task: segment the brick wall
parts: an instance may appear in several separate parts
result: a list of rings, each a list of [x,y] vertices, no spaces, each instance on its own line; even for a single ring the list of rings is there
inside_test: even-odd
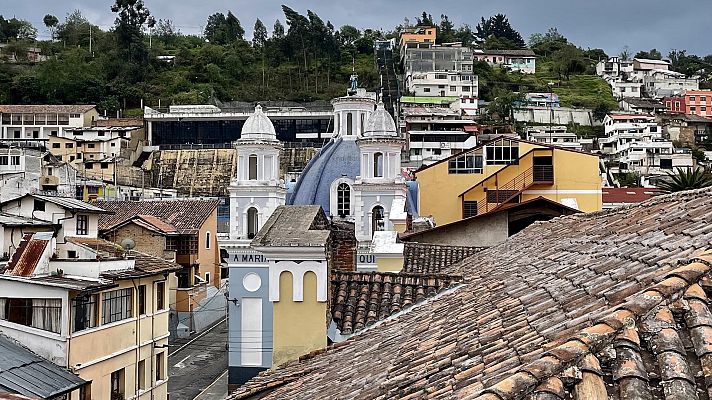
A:
[[[106,235],[106,239],[118,244],[120,244],[124,239],[129,238],[133,240],[136,245],[134,250],[160,258],[164,258],[164,251],[166,247],[166,237],[131,223],[112,232]]]
[[[355,235],[355,228],[353,223],[337,222],[332,223],[332,245],[331,250],[332,270],[355,271],[356,267],[356,261],[357,241]]]

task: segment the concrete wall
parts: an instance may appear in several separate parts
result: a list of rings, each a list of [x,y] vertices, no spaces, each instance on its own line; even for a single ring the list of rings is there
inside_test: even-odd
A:
[[[195,301],[192,313],[188,312],[174,312],[174,315],[169,322],[169,327],[172,337],[182,336],[181,330],[192,327],[193,331],[199,333],[205,330],[226,316],[226,305],[225,288],[217,288],[207,284],[205,295],[202,299]]]
[[[551,116],[552,108],[542,107],[528,107],[514,110],[514,117],[517,122],[521,122],[543,124],[547,124],[552,123],[558,125],[578,124],[584,126],[599,126],[603,123],[594,119],[592,109],[583,109],[565,108],[561,107],[553,109],[553,116]]]
[[[416,239],[418,242],[432,244],[457,246],[480,247],[488,247],[496,245],[505,241],[508,236],[508,214],[505,212],[499,212],[478,218],[467,223],[461,223],[445,227],[432,231],[421,232]]]

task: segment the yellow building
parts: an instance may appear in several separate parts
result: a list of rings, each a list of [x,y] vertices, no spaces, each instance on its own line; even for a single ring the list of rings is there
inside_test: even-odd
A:
[[[169,312],[168,279],[180,266],[162,259],[133,251],[124,252],[121,248],[109,242],[89,237],[65,237],[65,243],[58,243],[52,232],[37,233],[23,241],[0,278],[0,333],[20,341],[37,355],[70,370],[91,384],[70,395],[71,400],[106,399],[168,399],[167,366]]]
[[[602,210],[601,183],[599,172],[599,161],[596,155],[518,139],[501,137],[423,168],[415,173],[419,186],[419,211],[421,216],[432,216],[438,226],[465,218],[492,212],[501,208],[504,204],[521,202],[542,197],[584,212]]]
[[[428,26],[430,27],[418,27],[404,30],[401,34],[400,38],[399,45],[402,48],[408,44],[406,43],[424,43],[435,44],[437,35],[437,31],[436,27]]]

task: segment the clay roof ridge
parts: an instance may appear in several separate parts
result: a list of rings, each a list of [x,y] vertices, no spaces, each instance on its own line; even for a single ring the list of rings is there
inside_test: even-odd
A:
[[[680,297],[703,277],[712,271],[712,250],[692,259],[678,263],[679,267],[666,274],[663,280],[631,296],[624,302],[600,318],[590,326],[580,331],[546,352],[537,360],[521,366],[518,371],[490,386],[464,399],[466,400],[499,400],[522,399],[540,385],[557,376],[568,368],[579,364],[587,356],[593,354],[612,342],[625,329],[633,326],[666,300]]]

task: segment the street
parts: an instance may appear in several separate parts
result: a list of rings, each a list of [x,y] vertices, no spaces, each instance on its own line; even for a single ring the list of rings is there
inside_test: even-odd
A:
[[[169,354],[169,390],[170,398],[174,400],[192,400],[205,390],[200,399],[222,399],[227,392],[226,383],[223,394],[222,385],[222,380],[215,381],[227,371],[228,355],[226,347],[228,324],[226,319]]]

